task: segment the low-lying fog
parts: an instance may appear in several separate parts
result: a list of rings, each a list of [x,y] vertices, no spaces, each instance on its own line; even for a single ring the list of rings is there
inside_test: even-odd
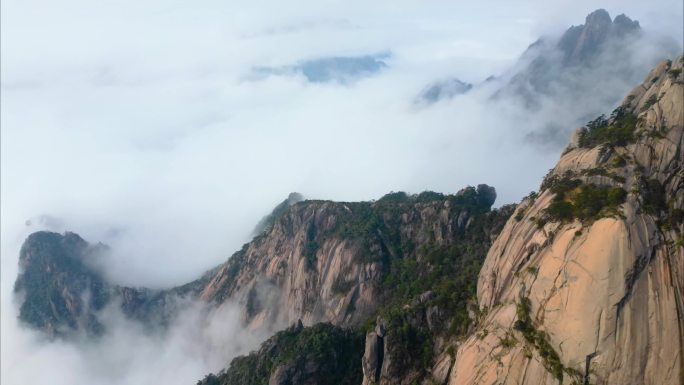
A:
[[[614,16],[623,12],[640,22],[645,34],[634,43],[632,62],[640,80],[662,55],[659,47],[644,42],[668,40],[681,51],[682,2],[667,0],[626,4],[622,1],[496,1],[488,3],[383,1],[222,2],[218,1],[82,1],[6,0],[2,6],[1,204],[2,212],[2,384],[192,384],[209,372],[223,368],[232,356],[254,349],[265,336],[243,333],[236,310],[228,305],[204,321],[194,312],[186,312],[166,336],[150,335],[114,313],[102,314],[111,331],[99,341],[49,342],[18,324],[13,287],[20,245],[28,233],[42,229],[77,232],[90,242],[102,241],[113,248],[105,273],[116,283],[162,288],[189,281],[229,257],[244,242],[259,219],[294,190],[315,199],[370,200],[394,190],[451,192],[483,182],[498,188],[498,205],[517,201],[539,185],[542,177],[557,159],[573,127],[594,111],[608,112],[634,84],[608,79],[581,79],[600,82],[602,88],[582,98],[563,96],[542,100],[540,108],[530,113],[516,97],[490,98],[502,82],[483,82],[487,77],[510,74],[523,51],[540,36],[560,36],[570,25],[583,23],[586,14],[603,6]],[[468,93],[427,105],[415,101],[430,83],[451,77],[474,85]]]

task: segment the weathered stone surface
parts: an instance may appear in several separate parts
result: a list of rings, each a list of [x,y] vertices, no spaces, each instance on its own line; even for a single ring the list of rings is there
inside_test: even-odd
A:
[[[443,354],[437,359],[432,371],[432,380],[436,383],[442,385],[447,384],[451,370],[453,366],[453,358],[448,354]]]
[[[84,264],[81,250],[91,250],[91,246],[74,234],[45,233],[51,241],[49,247],[31,247],[38,235],[29,237],[21,261],[23,272],[17,282],[17,291],[29,293],[24,302],[24,320],[53,334],[55,329],[64,327],[75,332],[86,326],[92,329],[99,328],[95,312],[109,303],[119,303],[125,316],[144,321],[151,326],[165,324],[184,306],[196,300],[212,306],[219,306],[226,301],[237,302],[244,307],[244,321],[250,328],[273,332],[300,320],[307,326],[321,321],[343,326],[358,326],[374,315],[380,304],[381,283],[392,262],[405,258],[416,259],[422,247],[449,247],[466,234],[466,229],[476,218],[486,222],[490,219],[497,225],[477,227],[477,239],[492,239],[501,228],[511,209],[489,211],[496,194],[494,188],[484,185],[464,189],[454,196],[432,193],[411,197],[403,193],[389,194],[377,202],[342,203],[327,201],[295,202],[301,197],[291,196],[274,210],[262,232],[224,263],[209,271],[199,279],[182,286],[167,290],[121,287],[105,282],[91,265]],[[78,238],[80,248],[64,252],[64,242],[74,237]],[[91,307],[81,301],[81,297],[96,293]],[[46,281],[57,283],[51,286],[39,284]],[[478,245],[482,257],[486,248]],[[31,258],[36,249],[40,258]],[[63,277],[73,277],[63,283]],[[57,303],[51,298],[61,298]]]
[[[557,352],[564,370],[565,383],[581,381],[587,356],[592,354],[590,377],[591,384],[657,384],[678,385],[684,383],[684,249],[682,242],[684,222],[671,219],[684,208],[684,138],[684,78],[682,74],[683,58],[663,62],[624,100],[623,107],[638,115],[636,142],[623,146],[581,148],[575,139],[550,175],[562,175],[569,171],[586,182],[621,186],[629,192],[620,217],[603,218],[591,223],[548,223],[539,229],[531,219],[541,217],[553,198],[551,191],[542,190],[536,200],[528,199],[518,207],[525,213],[520,221],[511,218],[487,255],[478,283],[478,303],[486,315],[476,334],[468,338],[458,350],[449,384],[558,384],[558,379],[545,367],[543,358],[515,327],[521,297],[529,298],[531,306],[530,317],[535,328],[548,334],[549,345]],[[665,207],[655,210],[648,207],[642,180],[656,180]],[[603,167],[623,178],[624,182],[612,178],[581,175],[582,171]],[[517,343],[505,345],[501,342],[509,335],[515,336]],[[618,156],[627,160],[623,164],[614,161]]]
[[[262,328],[271,325],[287,325],[300,318],[306,326],[318,322],[331,322],[336,325],[352,326],[360,324],[373,315],[379,304],[378,286],[383,275],[383,260],[400,258],[387,232],[365,234],[360,237],[347,237],[339,233],[338,228],[348,222],[350,217],[361,217],[365,208],[358,205],[323,201],[306,201],[295,205],[262,236],[255,239],[216,271],[199,295],[204,301],[213,302],[233,298],[247,305],[251,289],[269,299],[250,311],[247,321],[252,328]],[[447,198],[419,203],[409,203],[395,208],[401,212],[398,223],[393,223],[401,245],[411,244],[413,249],[403,248],[404,257],[414,258],[417,249],[426,244],[447,245],[454,242],[455,234],[462,232],[477,213],[452,203]],[[496,197],[496,192],[491,186],[481,185],[476,188],[477,206],[490,207]],[[460,194],[470,192],[464,189]]]
[[[364,355],[362,359],[363,379],[363,385],[368,385],[376,383],[379,381],[380,375],[382,368],[383,348],[384,350],[383,342],[384,332],[383,330],[383,335],[379,335],[376,331],[372,331],[366,334]]]

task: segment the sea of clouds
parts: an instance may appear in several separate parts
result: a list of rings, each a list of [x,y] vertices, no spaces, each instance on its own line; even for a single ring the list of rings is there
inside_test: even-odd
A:
[[[516,202],[533,189],[558,158],[567,136],[590,112],[609,111],[634,84],[603,80],[600,99],[542,101],[542,108],[530,113],[515,99],[491,100],[500,83],[482,83],[489,75],[507,76],[526,47],[542,35],[556,36],[599,6],[639,20],[649,39],[670,39],[681,48],[681,1],[664,0],[652,2],[594,1],[498,1],[480,4],[440,1],[297,1],[161,1],[7,0],[2,3],[1,204],[2,384],[187,384],[225,366],[231,357],[253,350],[265,336],[243,331],[237,311],[230,303],[201,320],[193,310],[183,314],[166,334],[151,335],[113,312],[102,315],[111,331],[98,341],[46,342],[40,334],[19,326],[13,288],[21,242],[32,230],[75,231],[91,242],[101,241],[113,247],[104,274],[118,284],[162,288],[187,282],[229,257],[244,242],[259,219],[294,190],[310,198],[349,201],[375,199],[392,190],[455,192],[467,185],[486,183],[498,189],[497,205]],[[432,81],[453,77],[476,85],[469,93],[426,106],[415,104],[416,97]],[[663,55],[651,45],[635,43],[634,68],[645,73]],[[326,65],[324,81],[313,80],[307,73],[321,74],[319,65]],[[548,137],[549,124],[558,127],[549,140],[529,140]],[[334,58],[362,58],[359,63]]]

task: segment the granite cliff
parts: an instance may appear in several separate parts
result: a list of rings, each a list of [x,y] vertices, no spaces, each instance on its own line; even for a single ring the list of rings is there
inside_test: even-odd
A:
[[[614,384],[680,384],[684,382],[684,363],[682,353],[684,342],[684,141],[684,83],[682,73],[684,59],[680,57],[660,63],[608,118],[600,117],[578,131],[556,166],[545,179],[538,194],[523,201],[488,253],[478,280],[478,303],[483,316],[475,332],[459,345],[448,384],[546,384],[569,383]]]

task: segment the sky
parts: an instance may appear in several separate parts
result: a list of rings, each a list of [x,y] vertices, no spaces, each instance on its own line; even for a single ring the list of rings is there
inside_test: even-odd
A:
[[[476,85],[513,67],[523,51],[540,36],[560,34],[571,25],[583,24],[585,15],[599,7],[636,18],[647,33],[672,39],[682,46],[682,4],[680,0],[640,1],[376,1],[166,1],[2,0],[1,18],[0,190],[1,226],[2,350],[3,384],[26,372],[21,364],[13,371],[6,366],[24,356],[46,357],[29,364],[48,366],[54,354],[69,357],[64,366],[78,372],[94,363],[83,361],[88,354],[69,346],[41,344],[35,335],[16,326],[12,285],[17,273],[18,251],[25,236],[35,230],[75,231],[89,241],[109,243],[113,251],[105,273],[115,283],[162,288],[184,283],[228,258],[248,238],[255,223],[294,190],[310,198],[350,201],[375,199],[390,191],[453,193],[466,186],[486,183],[498,189],[497,205],[516,202],[536,188],[558,158],[563,147],[530,145],[525,135],[539,128],[538,122],[517,110],[515,103],[493,107],[487,103],[487,88],[421,109],[412,102],[427,84],[451,76]],[[387,66],[370,75],[349,81],[311,82],[296,72],[260,76],[254,68],[294,68],[310,59],[379,55]],[[189,377],[218,364],[201,361],[187,372]],[[544,117],[564,121],[563,113],[551,110]],[[160,343],[149,343],[150,349],[174,350]],[[132,368],[130,383],[144,383]],[[162,362],[171,366],[177,356]]]

